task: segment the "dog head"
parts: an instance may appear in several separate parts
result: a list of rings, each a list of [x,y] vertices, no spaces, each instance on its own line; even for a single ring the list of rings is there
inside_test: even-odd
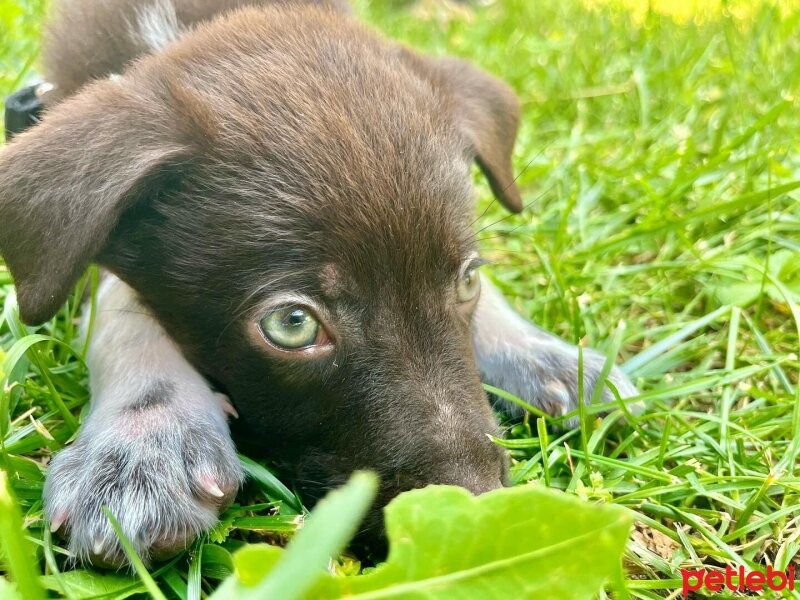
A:
[[[344,481],[354,469],[371,468],[381,475],[380,505],[401,491],[434,483],[458,484],[478,493],[502,485],[506,468],[504,453],[486,437],[496,426],[476,371],[470,340],[470,318],[479,294],[470,168],[476,159],[500,200],[511,210],[521,209],[509,162],[517,124],[517,102],[507,86],[460,60],[423,58],[404,48],[387,43],[347,18],[311,8],[300,10],[245,10],[199,29],[162,53],[142,60],[118,79],[95,82],[51,111],[38,127],[17,137],[0,155],[0,247],[16,280],[21,316],[31,324],[52,317],[90,261],[106,266],[134,288],[195,365],[231,396],[241,417],[234,425],[240,445],[282,464],[308,499]]]

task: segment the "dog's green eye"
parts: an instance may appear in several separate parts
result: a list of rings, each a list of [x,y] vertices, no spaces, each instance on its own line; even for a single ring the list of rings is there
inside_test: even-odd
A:
[[[462,273],[457,286],[457,296],[459,302],[464,303],[474,300],[480,291],[480,277],[478,271],[477,265],[473,264],[468,264]]]
[[[269,313],[261,322],[262,331],[269,341],[281,348],[289,350],[295,350],[314,345],[320,334],[320,325],[311,312],[301,306],[290,306],[276,309]]]

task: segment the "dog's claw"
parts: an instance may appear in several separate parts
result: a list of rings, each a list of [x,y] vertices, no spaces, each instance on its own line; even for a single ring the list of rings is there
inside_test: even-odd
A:
[[[219,498],[225,497],[225,493],[222,491],[213,477],[206,475],[200,477],[200,482],[202,489],[212,496]]]
[[[67,515],[65,511],[60,511],[62,512],[57,513],[50,522],[50,530],[53,534],[58,531],[66,520]]]
[[[235,409],[230,401],[229,397],[225,394],[221,393],[215,393],[218,399],[222,408],[223,412],[230,417],[237,419],[239,418],[238,412]]]
[[[222,506],[232,500],[241,479],[240,466],[221,413],[209,394],[208,405],[215,411],[192,413],[189,417],[175,411],[177,403],[167,402],[157,406],[158,418],[153,418],[153,412],[126,411],[115,420],[103,423],[104,428],[84,427],[77,442],[60,452],[50,465],[44,492],[46,517],[52,526],[61,525],[60,533],[68,538],[68,549],[77,560],[103,566],[118,567],[128,562],[120,542],[101,509],[105,506],[116,517],[134,550],[145,563],[156,560],[188,545],[197,535],[213,526]],[[161,448],[183,447],[185,452],[163,452]]]

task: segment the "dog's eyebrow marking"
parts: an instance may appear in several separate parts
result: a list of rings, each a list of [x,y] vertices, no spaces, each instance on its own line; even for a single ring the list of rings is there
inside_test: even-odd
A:
[[[175,7],[171,0],[155,0],[152,5],[139,8],[137,12],[137,30],[133,33],[152,50],[159,50],[171,42],[178,39],[182,30],[177,17]]]
[[[341,275],[334,264],[329,263],[324,266],[320,272],[319,277],[322,290],[327,296],[335,298],[341,295],[343,286],[342,276]]]

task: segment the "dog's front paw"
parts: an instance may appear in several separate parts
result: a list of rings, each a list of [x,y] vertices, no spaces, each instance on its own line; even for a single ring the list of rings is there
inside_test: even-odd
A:
[[[76,559],[106,566],[118,566],[127,562],[119,541],[101,508],[107,507],[142,560],[165,558],[183,549],[201,532],[213,526],[221,509],[233,500],[242,478],[241,469],[224,420],[220,415],[181,413],[173,400],[156,399],[127,407],[115,415],[91,414],[75,444],[59,453],[50,464],[44,492],[46,516],[53,530],[61,530],[69,539],[69,549]]]
[[[557,340],[546,340],[550,343],[539,343],[529,347],[507,348],[506,352],[496,355],[493,360],[483,362],[481,366],[488,365],[484,377],[493,385],[513,394],[557,418],[578,408],[579,390],[579,358],[578,349]],[[603,385],[600,402],[611,402],[616,396],[600,377],[606,360],[605,356],[591,349],[583,349],[583,396],[586,403],[590,403],[597,385]],[[639,395],[637,388],[616,365],[610,371],[607,378],[623,399]],[[523,413],[521,407],[498,398],[499,407],[516,417]],[[571,418],[565,424],[570,428],[578,425],[578,418]],[[635,412],[640,408],[632,405],[631,410]]]

